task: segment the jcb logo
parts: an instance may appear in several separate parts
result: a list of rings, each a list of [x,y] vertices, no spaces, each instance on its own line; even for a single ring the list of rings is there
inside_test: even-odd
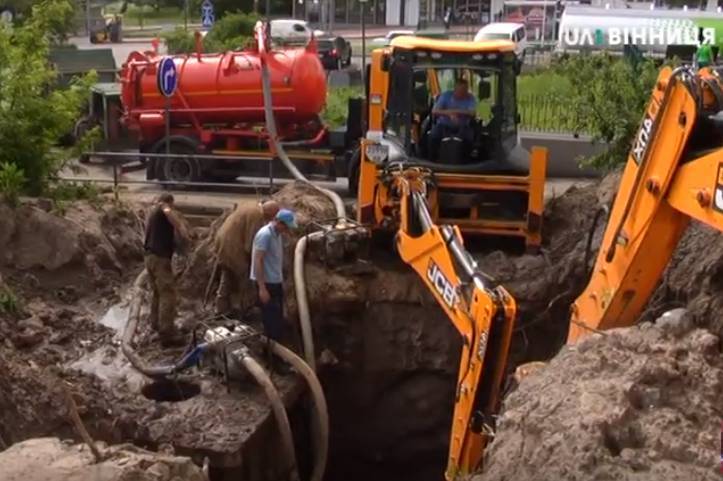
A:
[[[635,139],[635,144],[633,148],[633,155],[635,162],[639,165],[644,157],[648,147],[653,121],[646,113],[646,114],[641,127]]]
[[[723,213],[723,163],[720,163],[718,168],[717,183],[716,181],[714,200],[714,209],[719,212]]]
[[[451,282],[447,279],[439,267],[434,261],[430,259],[427,274],[428,279],[442,298],[449,308],[454,309],[457,301],[457,296],[455,288]]]

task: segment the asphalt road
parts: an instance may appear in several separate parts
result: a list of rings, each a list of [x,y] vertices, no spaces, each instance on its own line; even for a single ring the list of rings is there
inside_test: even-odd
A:
[[[237,202],[254,198],[259,198],[269,193],[269,178],[240,178],[231,186],[213,186],[183,190],[169,190],[181,203],[199,206],[212,210],[230,208]],[[120,195],[138,200],[151,200],[161,192],[166,191],[161,185],[155,182],[145,182],[145,170],[139,170],[119,175]],[[97,163],[78,165],[79,171],[69,168],[61,173],[62,179],[80,181],[89,180],[101,187],[106,186],[110,188],[113,184],[113,167]],[[549,178],[545,187],[545,199],[559,196],[572,186],[589,184],[592,180],[580,178]],[[348,201],[354,200],[348,195],[346,178],[340,178],[333,182],[315,182],[316,185],[335,191]],[[291,181],[286,179],[273,179],[273,187],[277,189]]]

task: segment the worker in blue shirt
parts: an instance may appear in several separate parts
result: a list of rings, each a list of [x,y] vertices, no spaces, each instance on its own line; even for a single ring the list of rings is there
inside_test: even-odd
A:
[[[456,81],[454,90],[443,92],[437,100],[432,111],[432,115],[437,118],[429,135],[430,143],[429,150],[432,154],[432,160],[436,157],[437,148],[444,137],[453,136],[458,137],[468,144],[472,142],[474,137],[474,131],[471,123],[475,116],[477,103],[475,97],[469,93],[469,85],[466,79],[460,78]]]
[[[283,259],[284,249],[282,236],[297,228],[294,211],[286,209],[280,209],[274,218],[257,232],[253,241],[250,278],[256,285],[258,300],[261,310],[265,335],[270,340],[280,342],[285,335],[285,321],[283,311],[284,298],[283,293]],[[270,350],[267,354],[271,365],[272,358]]]

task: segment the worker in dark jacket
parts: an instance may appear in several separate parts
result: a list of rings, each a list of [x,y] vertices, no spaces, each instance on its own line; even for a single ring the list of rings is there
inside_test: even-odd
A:
[[[176,286],[171,261],[177,245],[188,240],[185,227],[179,213],[173,209],[174,199],[171,194],[165,193],[159,197],[158,204],[154,207],[149,216],[146,227],[144,247],[145,251],[145,265],[153,291],[153,296],[150,317],[151,325],[159,334],[162,345],[167,346],[177,345],[183,341],[175,330],[174,321],[176,314]]]

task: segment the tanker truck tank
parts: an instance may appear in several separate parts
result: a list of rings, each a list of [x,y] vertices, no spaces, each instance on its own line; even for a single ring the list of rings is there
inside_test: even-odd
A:
[[[688,10],[661,10],[611,9],[568,6],[560,18],[557,50],[561,52],[599,50],[622,52],[627,44],[636,46],[641,52],[656,56],[668,55],[672,47],[688,46],[694,52],[699,40],[699,34],[703,35],[703,41],[719,47],[723,44],[723,16],[715,12]]]
[[[270,43],[261,50],[258,43],[246,50],[203,54],[198,34],[196,53],[171,56],[176,70],[177,87],[171,98],[167,100],[159,91],[157,75],[163,57],[155,52],[132,52],[121,68],[121,101],[123,105],[122,121],[137,140],[141,163],[146,166],[146,179],[166,181],[178,186],[183,183],[207,180],[226,182],[241,176],[261,177],[284,174],[271,167],[277,156],[270,143],[265,121],[261,71],[262,61],[269,69],[271,80],[271,93],[278,140],[297,149],[291,153],[292,160],[303,163],[300,168],[310,175],[320,175],[333,180],[337,174],[337,161],[345,152],[347,144],[338,142],[340,136],[336,130],[331,134],[320,119],[327,95],[326,74],[319,59],[315,41],[310,30],[302,24],[289,26],[297,33],[293,40],[274,47]]]
[[[191,54],[174,56],[178,80],[176,92],[170,100],[170,124],[173,131],[182,130],[207,146],[219,140],[228,140],[230,136],[239,138],[263,124],[264,118],[259,54],[252,49],[214,54]],[[276,49],[266,57],[271,74],[274,109],[281,136],[286,139],[298,140],[306,135],[316,135],[321,127],[319,117],[326,100],[326,75],[316,53],[315,42],[305,47]],[[121,96],[124,107],[124,121],[131,130],[138,132],[141,145],[151,145],[164,136],[166,99],[159,92],[156,78],[158,65],[163,57],[150,53],[132,52],[121,70],[122,92]],[[308,125],[313,123],[315,132],[308,133]],[[219,135],[219,129],[223,130],[223,135]],[[189,133],[189,126],[195,131]]]

